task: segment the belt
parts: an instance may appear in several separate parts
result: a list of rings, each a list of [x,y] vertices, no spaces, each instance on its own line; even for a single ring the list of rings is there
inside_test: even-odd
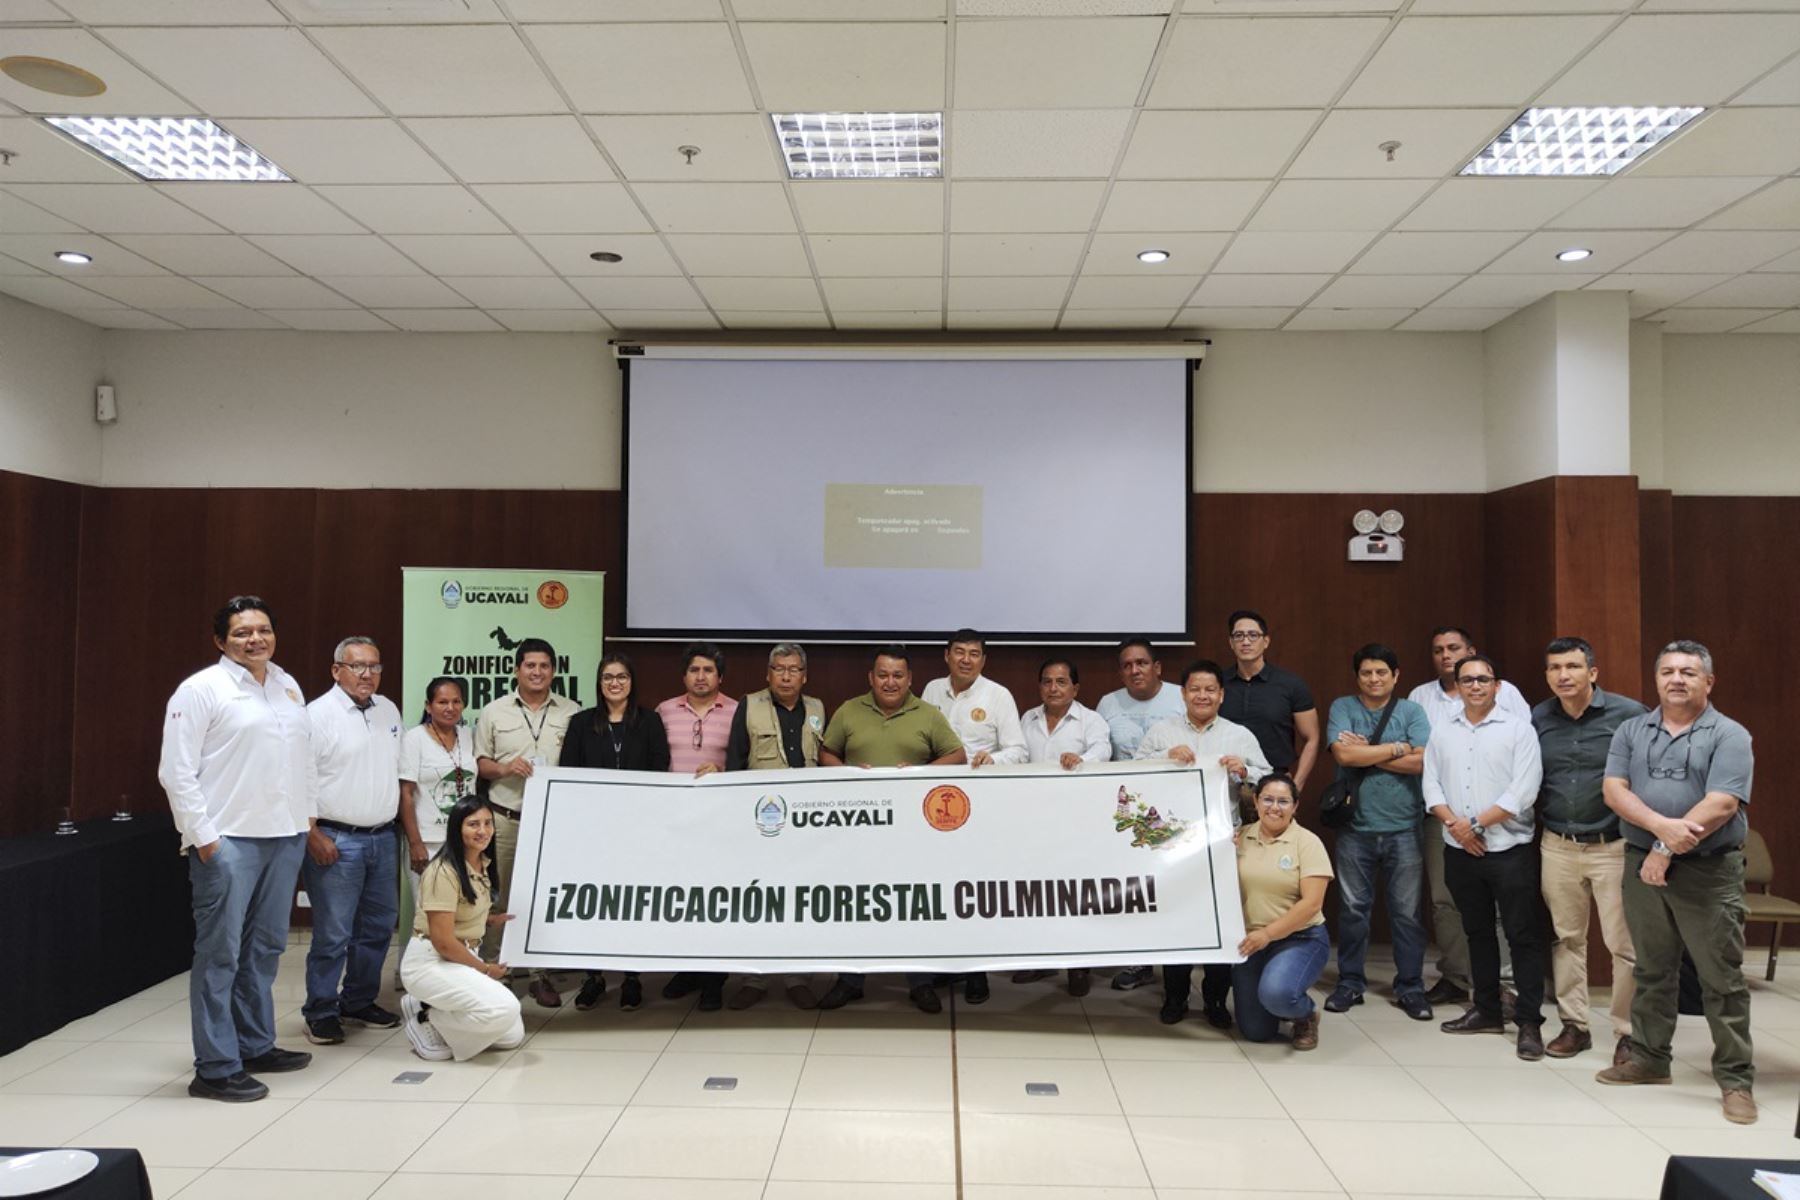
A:
[[[1556,836],[1566,841],[1582,844],[1604,844],[1618,840],[1622,836],[1618,833],[1607,833],[1599,831],[1583,833],[1567,833],[1557,830],[1551,829],[1546,826],[1546,833]]]
[[[493,812],[517,822],[522,821],[522,812],[507,807],[490,800],[486,804]]]
[[[373,826],[358,826],[319,817],[316,822],[320,826],[335,830],[339,832],[357,834],[377,834],[392,831],[396,823],[392,820]]]

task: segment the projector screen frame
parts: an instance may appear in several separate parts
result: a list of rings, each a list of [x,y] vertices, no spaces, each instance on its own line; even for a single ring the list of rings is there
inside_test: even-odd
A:
[[[621,607],[621,631],[615,636],[618,641],[683,643],[695,640],[738,643],[789,640],[821,645],[873,646],[888,643],[932,645],[956,628],[955,624],[934,629],[897,629],[878,633],[838,629],[757,629],[711,626],[684,629],[632,625],[629,620],[631,579],[629,565],[632,380],[632,355],[621,354],[616,358],[621,375],[621,499],[618,531],[620,552],[617,572]],[[1193,548],[1194,438],[1194,377],[1204,354],[1196,354],[1184,360],[1183,379],[1184,478],[1183,545],[1181,560],[1184,625],[1190,623],[1194,600]],[[989,644],[1060,646],[1108,646],[1130,637],[1146,637],[1152,641],[1182,643],[1191,639],[1190,629],[1112,629],[1103,634],[1047,630],[981,630]],[[806,360],[814,356],[798,351],[780,357]],[[960,357],[952,346],[940,357],[950,361]]]

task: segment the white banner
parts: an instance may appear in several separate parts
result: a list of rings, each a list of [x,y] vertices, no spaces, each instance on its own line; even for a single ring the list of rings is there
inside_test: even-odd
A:
[[[1066,772],[1054,767],[819,769],[687,776],[578,769],[540,770],[528,783],[512,884],[514,920],[506,926],[501,959],[513,965],[647,970],[933,972],[1023,968],[1235,961],[1243,933],[1228,792],[1223,771],[1121,762]]]

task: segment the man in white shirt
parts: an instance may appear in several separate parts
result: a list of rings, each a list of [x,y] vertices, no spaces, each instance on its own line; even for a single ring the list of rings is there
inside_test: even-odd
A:
[[[334,649],[331,673],[335,686],[308,705],[317,788],[317,808],[308,835],[301,877],[311,905],[313,925],[306,966],[307,997],[302,1012],[308,1042],[321,1046],[344,1042],[343,1022],[381,1029],[397,1027],[399,1016],[376,1005],[382,968],[398,916],[398,753],[403,732],[401,715],[393,703],[378,694],[383,670],[379,648],[366,636],[345,637]]]
[[[1021,721],[1029,763],[1056,763],[1066,770],[1076,770],[1083,762],[1097,763],[1110,761],[1112,754],[1109,726],[1099,715],[1079,702],[1079,674],[1074,664],[1067,659],[1051,658],[1041,664],[1039,674],[1041,704],[1027,711]]]
[[[1456,664],[1455,679],[1465,702],[1464,711],[1434,730],[1425,749],[1422,784],[1426,809],[1439,823],[1445,850],[1445,878],[1462,917],[1470,954],[1474,1006],[1460,1017],[1440,1025],[1448,1034],[1504,1033],[1499,946],[1494,928],[1497,913],[1512,953],[1516,984],[1517,1055],[1528,1062],[1542,1060],[1545,1050],[1541,1035],[1545,950],[1539,915],[1539,857],[1533,848],[1534,806],[1542,778],[1541,753],[1530,718],[1521,719],[1497,707],[1498,672],[1488,658],[1471,654]]]
[[[1445,881],[1444,844],[1438,823],[1427,814],[1419,829],[1430,903],[1433,939],[1437,944],[1439,979],[1426,994],[1426,1000],[1433,1005],[1467,1002],[1471,989],[1469,948],[1456,904]],[[1470,633],[1461,627],[1445,625],[1432,630],[1431,656],[1437,676],[1412,689],[1407,698],[1424,709],[1433,733],[1463,711],[1464,704],[1455,680],[1455,665],[1463,658],[1478,653]],[[1497,708],[1529,724],[1531,720],[1531,710],[1514,684],[1502,681],[1496,689],[1495,702]],[[1511,966],[1503,950],[1502,979],[1511,978]]]
[[[272,615],[258,596],[237,596],[214,617],[214,638],[222,659],[181,683],[167,704],[158,773],[189,861],[196,940],[190,996],[196,1075],[187,1088],[191,1096],[234,1102],[260,1100],[269,1089],[250,1074],[300,1070],[312,1060],[310,1054],[276,1048],[272,986],[287,937],[290,906],[314,799],[309,724],[300,690],[292,677],[272,662],[276,642]]]
[[[1134,754],[1137,760],[1165,758],[1184,764],[1199,764],[1205,769],[1224,768],[1231,785],[1257,781],[1272,771],[1253,732],[1217,714],[1225,696],[1223,668],[1209,660],[1194,660],[1183,671],[1181,689],[1185,707],[1183,716],[1160,721],[1144,735]],[[1225,1002],[1230,992],[1231,965],[1214,963],[1204,965],[1201,991],[1205,1018],[1214,1028],[1229,1029],[1233,1021]],[[1186,1017],[1192,967],[1188,965],[1165,965],[1163,972],[1165,994],[1160,1019],[1166,1024],[1174,1024]],[[1235,820],[1238,808],[1234,793],[1231,805]]]

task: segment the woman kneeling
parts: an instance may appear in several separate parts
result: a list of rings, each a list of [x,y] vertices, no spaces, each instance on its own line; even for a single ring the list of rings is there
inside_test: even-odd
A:
[[[493,861],[486,853],[494,834],[493,814],[484,800],[467,796],[456,803],[446,819],[446,842],[421,873],[414,935],[406,949],[400,972],[407,992],[402,1001],[406,1033],[416,1055],[429,1060],[467,1060],[489,1048],[512,1049],[525,1039],[519,1000],[504,983],[509,967],[483,962],[476,954],[486,927],[510,920],[510,915],[489,913],[498,876]]]
[[[1237,848],[1239,878],[1247,933],[1238,950],[1246,959],[1231,969],[1238,1027],[1247,1039],[1261,1043],[1275,1039],[1281,1019],[1293,1022],[1292,1044],[1295,1050],[1311,1050],[1317,1047],[1320,1015],[1308,990],[1318,980],[1330,956],[1330,941],[1321,910],[1333,869],[1320,837],[1295,823],[1296,788],[1288,774],[1277,772],[1260,779],[1256,794],[1258,823],[1241,830]]]

